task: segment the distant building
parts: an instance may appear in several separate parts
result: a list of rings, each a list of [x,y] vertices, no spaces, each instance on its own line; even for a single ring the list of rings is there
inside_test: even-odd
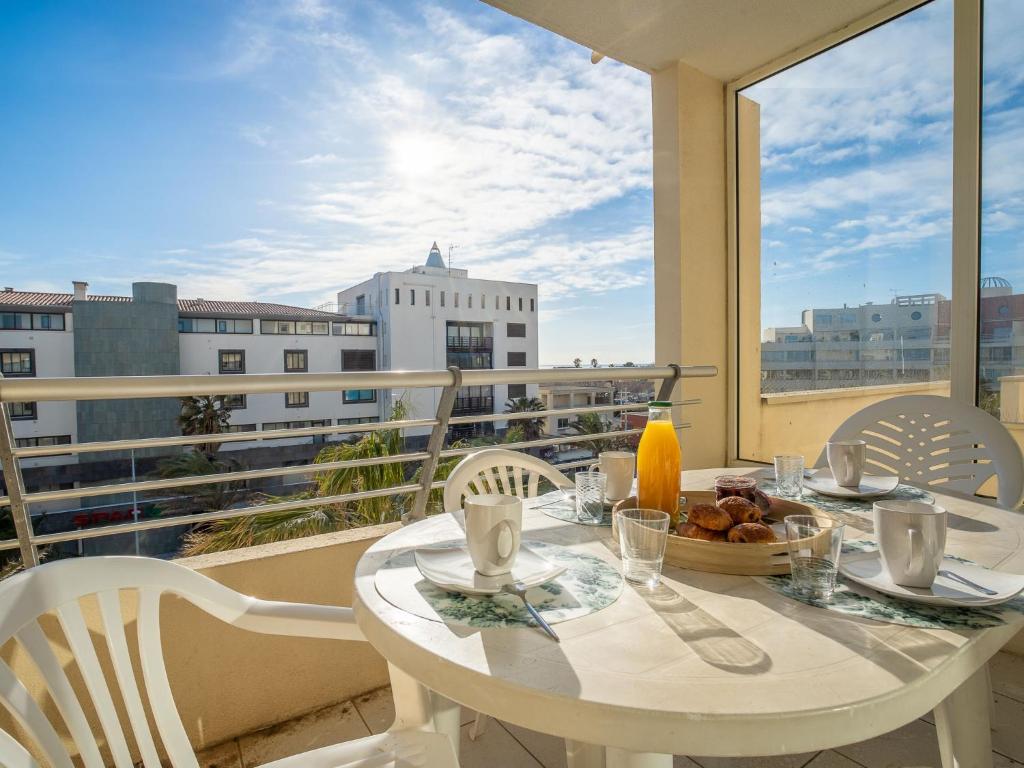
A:
[[[539,391],[539,397],[544,404],[546,410],[562,409],[615,404],[616,388],[610,381],[607,385],[596,384],[541,384]],[[552,435],[567,435],[575,433],[573,426],[578,419],[578,415],[551,416],[546,419],[545,431]],[[598,414],[607,427],[618,422],[616,412],[609,411]]]
[[[800,326],[770,327],[763,329],[761,350],[762,392],[766,393],[932,381],[949,379],[951,301],[940,293],[898,296],[886,305],[869,303],[854,307],[804,309]],[[979,376],[989,389],[998,390],[998,378],[1024,369],[1024,294],[1014,294],[1011,285],[1000,277],[982,280],[979,313],[980,330]]]
[[[378,272],[368,280],[338,292],[338,311],[360,318],[372,319],[377,325],[378,360],[381,370],[438,370],[454,364],[463,369],[536,368],[538,364],[537,285],[470,278],[466,269],[448,269],[435,241],[424,264],[399,272]],[[464,387],[459,392],[452,415],[503,413],[507,399],[537,396],[537,384],[504,384],[495,386]],[[441,389],[398,389],[381,395],[393,402],[400,398],[408,404],[413,418],[429,418],[435,414]],[[493,431],[495,424],[452,426],[452,437],[466,437]]]

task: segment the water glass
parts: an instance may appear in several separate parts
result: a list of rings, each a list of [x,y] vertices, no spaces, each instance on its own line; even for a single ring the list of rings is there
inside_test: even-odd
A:
[[[605,494],[607,479],[607,474],[596,471],[587,471],[575,473],[576,509],[577,518],[581,523],[592,524],[599,524],[603,521]]]
[[[780,496],[795,498],[800,498],[802,493],[804,466],[804,457],[799,455],[776,455],[774,458],[777,492]]]
[[[830,600],[834,590],[845,525],[834,519],[818,515],[791,515],[784,519],[794,588],[806,597],[826,601]]]
[[[668,514],[660,510],[640,509],[629,509],[618,512],[616,520],[623,568],[623,574],[626,580],[651,588],[655,587],[660,581],[670,519]]]

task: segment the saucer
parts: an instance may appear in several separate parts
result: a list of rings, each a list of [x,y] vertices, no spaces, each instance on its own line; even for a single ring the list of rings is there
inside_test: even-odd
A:
[[[835,482],[831,471],[827,466],[813,472],[810,477],[805,477],[803,484],[805,488],[823,495],[840,498],[862,499],[883,496],[893,492],[899,486],[900,480],[898,476],[881,476],[863,475],[859,486],[855,488],[840,486]]]
[[[940,570],[950,571],[972,582],[996,591],[996,595],[983,594],[953,579],[939,575],[931,587],[927,589],[900,586],[892,582],[882,565],[880,552],[875,551],[855,554],[843,553],[839,563],[839,572],[852,581],[888,595],[908,601],[933,605],[969,608],[996,605],[1012,599],[1024,589],[1024,576],[995,571],[945,556],[940,565]]]
[[[511,572],[496,576],[484,576],[475,570],[468,549],[464,546],[452,548],[436,549],[429,548],[419,549],[414,552],[417,567],[422,575],[433,584],[447,591],[477,596],[499,594],[504,585],[516,582],[524,584],[527,589],[538,586],[556,578],[566,570],[566,566],[555,565],[536,554],[525,546],[521,546]]]

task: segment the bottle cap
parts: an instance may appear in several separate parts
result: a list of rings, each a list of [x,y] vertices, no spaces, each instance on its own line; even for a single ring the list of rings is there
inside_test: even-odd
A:
[[[672,403],[669,401],[649,401],[648,404],[649,407],[658,408],[667,408],[672,406]]]

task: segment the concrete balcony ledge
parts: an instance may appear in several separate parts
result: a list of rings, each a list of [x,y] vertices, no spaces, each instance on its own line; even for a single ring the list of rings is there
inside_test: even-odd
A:
[[[762,405],[775,406],[814,401],[871,397],[878,399],[907,394],[925,394],[948,395],[950,385],[948,380],[941,381],[894,384],[869,386],[842,387],[827,389],[805,390],[777,393],[765,393],[761,395]]]

